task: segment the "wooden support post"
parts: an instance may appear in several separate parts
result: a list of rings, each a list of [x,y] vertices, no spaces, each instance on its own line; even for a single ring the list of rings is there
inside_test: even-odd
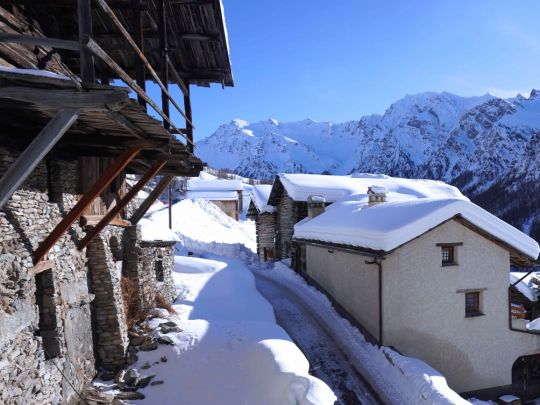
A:
[[[162,194],[169,184],[174,178],[174,176],[164,176],[155,188],[145,200],[133,215],[130,219],[130,221],[133,225],[137,224],[140,220],[146,213],[151,206],[159,197]]]
[[[132,0],[133,19],[132,24],[132,30],[134,33],[134,41],[137,46],[142,54],[144,54],[144,45],[142,23],[142,9],[141,0]],[[135,75],[137,84],[146,92],[145,77],[145,65],[144,61],[140,58],[136,58],[135,63]],[[146,109],[147,104],[145,100],[138,94],[138,103]]]
[[[27,178],[39,163],[61,138],[77,119],[80,111],[76,109],[64,109],[57,113],[42,130],[13,164],[9,168],[0,180],[0,208],[2,208],[8,200]]]
[[[160,51],[160,78],[164,88],[161,92],[162,110],[169,119],[170,117],[168,90],[169,75],[168,68],[168,54],[167,21],[167,5],[165,0],[157,0],[158,24],[159,43]],[[164,127],[168,130],[170,126],[167,120],[163,120]]]
[[[87,246],[90,241],[109,224],[114,217],[123,209],[127,206],[127,205],[148,182],[152,178],[161,170],[166,163],[166,161],[158,161],[150,168],[138,182],[134,185],[130,191],[125,194],[117,204],[108,211],[95,227],[93,227],[79,243],[77,248],[80,250]]]
[[[54,266],[54,261],[52,260],[45,260],[38,263],[34,266],[32,268],[28,269],[28,276],[35,276],[35,275],[47,270],[52,269]]]
[[[118,157],[107,169],[94,185],[88,190],[71,210],[53,230],[45,240],[41,243],[34,253],[34,264],[36,264],[44,258],[52,247],[81,215],[86,208],[99,196],[133,159],[139,152],[141,148],[129,148],[122,153]]]
[[[91,53],[83,45],[83,40],[88,37],[92,38],[92,27],[91,4],[91,0],[78,0],[78,15],[79,33],[80,55],[80,73],[83,84],[94,84],[95,80],[95,75],[93,57]]]
[[[193,130],[193,125],[190,123],[194,120],[192,120],[192,113],[189,88],[188,86],[188,94],[184,96],[184,103],[186,114],[190,120],[186,120],[186,134],[190,142],[188,142],[188,148],[189,152],[194,153]]]

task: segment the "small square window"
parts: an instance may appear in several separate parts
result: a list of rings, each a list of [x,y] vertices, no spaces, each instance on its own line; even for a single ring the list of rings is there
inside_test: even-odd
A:
[[[441,249],[442,259],[442,263],[443,265],[447,265],[456,264],[455,259],[455,247],[453,246],[442,246]]]
[[[477,316],[482,314],[480,310],[480,291],[475,291],[473,292],[469,292],[465,293],[465,316],[470,317]]]

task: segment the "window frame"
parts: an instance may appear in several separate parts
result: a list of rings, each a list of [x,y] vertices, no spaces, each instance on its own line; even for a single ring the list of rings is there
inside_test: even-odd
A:
[[[457,262],[458,251],[457,247],[463,245],[463,242],[456,242],[454,243],[437,243],[436,246],[441,248],[441,266],[444,267],[451,266],[455,266],[459,265],[458,260]],[[445,261],[444,259],[444,255],[445,249],[449,249],[449,257],[453,260]]]
[[[470,318],[485,315],[482,311],[482,297],[481,290],[473,290],[464,292],[465,304],[465,317]]]

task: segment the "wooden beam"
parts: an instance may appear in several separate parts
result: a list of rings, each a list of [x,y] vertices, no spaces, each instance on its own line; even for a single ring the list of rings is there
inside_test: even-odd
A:
[[[142,7],[141,0],[132,0],[132,8],[133,14],[132,27],[134,34],[134,41],[137,46],[144,55],[144,42],[142,18]],[[146,93],[145,70],[145,62],[140,58],[136,58],[135,63],[135,74],[137,83]],[[146,101],[142,97],[138,95],[138,103],[146,109]]]
[[[164,176],[155,188],[131,217],[130,222],[134,225],[138,223],[143,217],[151,206],[159,197],[162,194],[169,184],[174,178],[174,176]]]
[[[53,268],[55,264],[53,260],[45,260],[39,262],[28,270],[28,275],[30,276],[34,276],[42,272]]]
[[[95,84],[95,74],[93,57],[89,51],[81,45],[84,38],[92,36],[92,23],[91,0],[77,0],[78,8],[79,46],[80,44],[80,74],[83,84]]]
[[[189,140],[192,142],[187,144],[189,152],[194,153],[193,131],[193,127],[186,119],[186,130],[187,128],[186,134]],[[184,104],[186,112],[186,113],[190,119],[191,122],[192,120],[192,111],[190,98],[189,87],[188,89],[188,93],[184,97]]]
[[[116,72],[121,79],[125,83],[139,95],[164,119],[170,124],[172,128],[180,132],[180,131],[172,121],[142,89],[131,78],[109,55],[104,52],[98,44],[90,38],[86,38],[85,45],[95,56],[99,58],[115,72]],[[185,135],[181,135],[186,139],[187,143],[189,140]]]
[[[65,40],[53,38],[33,36],[0,32],[0,42],[12,43],[25,44],[44,47],[77,51],[81,50],[80,49],[80,44],[75,41]]]
[[[102,220],[104,216],[102,215],[84,215],[80,217],[80,224],[82,227],[89,226],[94,226],[98,224]],[[116,217],[110,221],[109,225],[112,225],[125,228],[131,226],[131,223],[127,220]]]
[[[97,234],[103,230],[118,213],[127,206],[127,205],[148,182],[152,178],[162,169],[166,162],[164,161],[157,161],[145,174],[121,199],[115,206],[110,209],[96,226],[89,230],[83,239],[79,242],[78,247],[79,250],[83,250]]]
[[[0,99],[7,99],[19,101],[50,108],[64,108],[67,106],[74,108],[100,110],[108,110],[113,106],[125,103],[127,99],[127,95],[123,91],[113,90],[107,90],[79,91],[75,89],[45,89],[33,87],[13,86],[0,87]]]
[[[34,264],[36,264],[44,258],[52,247],[81,215],[84,210],[100,195],[133,159],[139,152],[140,148],[129,148],[119,155],[117,159],[112,163],[98,180],[81,198],[78,202],[53,230],[49,235],[38,247],[34,253]]]
[[[169,104],[168,81],[169,83],[169,66],[167,62],[169,49],[168,50],[167,25],[167,10],[165,0],[157,0],[158,27],[160,58],[160,78],[163,84],[161,91],[162,109],[167,117],[170,117]],[[164,120],[163,125],[165,129],[169,130],[170,126],[168,120]]]
[[[9,168],[0,180],[0,208],[2,208],[8,200],[27,178],[39,163],[61,138],[77,119],[79,115],[79,110],[73,109],[64,109],[57,113],[47,124],[13,164]]]
[[[169,67],[169,71],[172,73],[173,77],[184,96],[188,95],[189,93],[189,87],[188,89],[189,84],[186,85],[186,84],[179,74],[176,70],[168,54],[167,55],[167,62]],[[189,118],[189,116],[186,110],[186,114]]]

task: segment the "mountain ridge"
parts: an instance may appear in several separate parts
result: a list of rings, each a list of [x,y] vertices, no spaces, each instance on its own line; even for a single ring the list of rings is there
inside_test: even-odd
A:
[[[382,114],[369,115],[343,123],[317,122],[309,119],[293,122],[282,122],[272,119],[252,123],[239,119],[221,125],[212,135],[196,143],[198,156],[216,168],[227,169],[246,177],[270,179],[280,172],[347,174],[358,172],[382,173],[394,176],[439,179],[460,187],[472,200],[540,240],[540,205],[538,201],[540,193],[540,120],[540,91],[532,90],[529,98],[521,96],[505,99],[488,94],[476,97],[461,97],[448,92],[428,92],[407,96],[395,102]]]

